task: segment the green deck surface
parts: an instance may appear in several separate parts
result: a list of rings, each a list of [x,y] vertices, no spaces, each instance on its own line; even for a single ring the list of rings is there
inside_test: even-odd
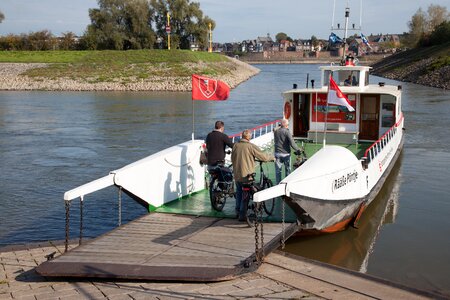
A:
[[[160,212],[204,216],[209,216],[223,218],[235,218],[235,198],[227,198],[225,206],[222,212],[215,211],[211,206],[209,198],[209,193],[207,189],[204,190],[171,202],[155,209],[156,212]],[[365,151],[371,144],[369,143],[359,143],[357,144],[350,144],[340,145],[352,151],[358,158],[362,157]],[[265,221],[270,222],[280,222],[282,214],[282,204],[281,199],[276,199],[275,208],[273,215],[269,217],[265,217]],[[299,141],[297,141],[298,145],[304,147],[307,157],[311,157],[316,152],[322,148],[322,144],[316,144]],[[275,167],[273,162],[263,163],[264,172],[272,181],[275,185]],[[290,208],[286,205],[286,221],[292,221],[296,220],[295,215]],[[259,165],[257,163],[256,168],[257,178],[259,178]],[[295,154],[292,155],[291,163],[295,163]],[[267,152],[273,152],[273,148],[269,148]],[[208,177],[206,180],[209,181]]]

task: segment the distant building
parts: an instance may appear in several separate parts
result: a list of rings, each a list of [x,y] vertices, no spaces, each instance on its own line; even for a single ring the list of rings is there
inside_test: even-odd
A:
[[[299,51],[308,52],[313,51],[313,47],[312,42],[310,39],[308,40],[299,39],[297,42],[297,47],[296,45],[297,51]]]
[[[353,39],[350,43],[348,50],[353,52],[355,56],[362,56],[368,54],[371,50],[363,41],[360,37]]]
[[[398,48],[399,48],[401,44],[400,43],[400,39],[398,35],[396,34],[381,34],[377,35],[370,35],[368,38],[373,52],[395,52],[397,47]]]
[[[273,45],[273,41],[269,33],[268,33],[266,37],[257,37],[256,42],[256,52],[272,51]]]

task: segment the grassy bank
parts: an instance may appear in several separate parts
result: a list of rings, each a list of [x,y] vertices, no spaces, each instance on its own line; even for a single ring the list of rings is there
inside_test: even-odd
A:
[[[127,79],[144,79],[150,76],[163,76],[178,77],[189,76],[193,73],[215,76],[226,74],[230,72],[226,57],[215,53],[197,52],[182,50],[132,50],[128,51],[6,51],[0,52],[0,63],[47,63],[47,67],[35,68],[27,71],[24,75],[51,79],[60,78],[66,78],[82,80],[89,82],[106,82]]]
[[[42,90],[77,91],[191,91],[191,74],[199,74],[225,81],[232,88],[258,73],[258,69],[234,59],[229,58],[217,53],[197,52],[182,50],[132,50],[128,51],[0,51],[0,90]]]

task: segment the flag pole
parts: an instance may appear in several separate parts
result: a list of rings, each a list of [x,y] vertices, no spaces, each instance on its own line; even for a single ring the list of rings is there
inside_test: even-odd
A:
[[[318,120],[318,105],[319,107],[318,98],[318,94],[316,90],[315,97],[316,100],[315,115],[316,124],[315,129],[315,142],[317,146],[318,143],[318,128],[317,124]]]
[[[194,138],[195,126],[195,111],[194,102],[195,102],[192,98],[192,142],[194,142]]]
[[[326,109],[325,114],[324,132],[323,139],[323,147],[325,147],[326,143],[327,124],[328,110],[328,102],[330,87],[331,79],[332,75],[332,71],[330,71],[328,86],[327,91]]]
[[[194,142],[195,123],[195,119],[194,114],[195,116],[194,99],[193,93],[194,85],[194,75],[192,75],[192,89],[191,93],[192,109],[192,142]]]

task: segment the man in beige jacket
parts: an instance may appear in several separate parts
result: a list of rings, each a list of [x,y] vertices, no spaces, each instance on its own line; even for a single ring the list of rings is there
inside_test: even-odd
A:
[[[242,203],[242,183],[248,182],[247,175],[254,173],[255,167],[255,159],[262,161],[274,161],[274,156],[265,153],[257,146],[250,142],[251,136],[250,130],[244,130],[242,133],[241,140],[237,143],[234,144],[231,157],[233,168],[233,173],[236,186],[236,207],[235,205],[236,212],[239,216],[239,221],[245,221],[246,203]]]

